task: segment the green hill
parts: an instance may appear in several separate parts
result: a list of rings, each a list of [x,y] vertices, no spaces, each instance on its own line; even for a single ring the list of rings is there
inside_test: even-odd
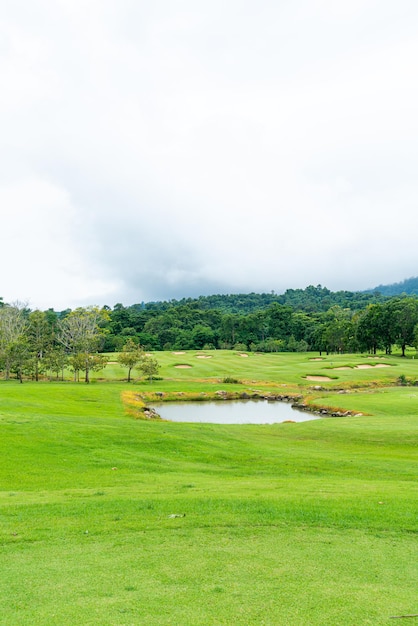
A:
[[[418,295],[418,277],[411,277],[400,282],[386,285],[379,285],[373,289],[367,290],[363,293],[375,293],[377,292],[384,296],[397,296],[402,294],[413,295]]]

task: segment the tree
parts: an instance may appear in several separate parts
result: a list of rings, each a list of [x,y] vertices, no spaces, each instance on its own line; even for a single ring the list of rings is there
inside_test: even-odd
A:
[[[323,338],[327,352],[335,352],[342,353],[348,348],[352,339],[352,332],[351,311],[348,309],[342,309],[339,305],[335,305],[328,311],[326,316],[328,319],[324,326]]]
[[[373,354],[376,354],[378,348],[382,347],[384,344],[384,319],[383,308],[381,304],[371,304],[363,311],[358,316],[356,327],[356,338],[359,345],[360,349],[365,349],[369,351]]]
[[[157,375],[160,368],[159,362],[155,358],[148,356],[144,356],[141,361],[140,368],[144,375],[148,377],[151,383],[153,378]]]
[[[236,343],[236,330],[239,324],[239,315],[229,313],[222,316],[221,320],[220,329],[220,337],[222,341],[225,345],[231,346]]]
[[[43,358],[42,364],[45,371],[50,373],[50,379],[52,379],[52,373],[56,374],[56,378],[58,379],[60,373],[61,375],[61,379],[64,380],[64,370],[68,362],[69,357],[65,350],[63,346],[55,346],[47,352]]]
[[[19,340],[12,345],[10,350],[11,362],[11,370],[15,373],[18,380],[23,384],[23,373],[32,374],[34,362],[31,356],[28,343],[26,337],[22,336]]]
[[[141,346],[136,342],[132,339],[128,339],[128,340],[123,347],[121,352],[118,357],[118,362],[122,365],[128,368],[128,375],[127,382],[129,383],[131,380],[131,373],[132,369],[136,367],[143,359],[145,355],[143,350]]]
[[[269,324],[269,335],[275,339],[286,339],[290,335],[292,319],[292,308],[288,306],[285,306],[275,303],[268,308],[267,313]]]
[[[193,329],[192,333],[193,345],[194,349],[201,349],[207,344],[213,344],[216,340],[214,331],[208,326],[201,324],[197,324]]]
[[[39,381],[39,375],[40,365],[47,352],[52,348],[53,342],[53,327],[48,318],[48,314],[39,310],[35,310],[29,314],[28,336],[29,348],[33,356],[34,372],[35,381]]]
[[[404,298],[400,299],[394,299],[388,303],[392,311],[392,317],[395,334],[395,343],[400,346],[402,351],[402,357],[405,357],[405,350],[407,345],[413,345],[414,341],[414,331],[415,327],[418,322],[418,301],[413,298]]]
[[[20,343],[25,342],[25,333],[27,326],[27,321],[24,314],[24,306],[19,303],[11,305],[6,305],[0,308],[0,359],[5,372],[5,377],[7,381],[10,377],[10,373],[13,366],[14,360],[19,355],[19,362],[21,363],[22,354],[26,352],[21,348]]]
[[[85,382],[89,384],[89,372],[96,367],[93,356],[97,356],[99,347],[104,334],[103,324],[107,321],[109,314],[107,310],[96,307],[89,307],[87,308],[78,308],[70,313],[63,319],[58,322],[58,339],[66,349],[72,356],[73,360],[73,367],[78,367],[78,370],[74,369],[75,373],[81,369],[85,370]]]

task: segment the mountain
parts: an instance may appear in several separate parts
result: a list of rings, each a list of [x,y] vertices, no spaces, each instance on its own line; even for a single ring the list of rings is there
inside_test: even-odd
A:
[[[411,277],[400,282],[387,285],[380,285],[374,288],[375,289],[365,290],[365,293],[369,293],[378,292],[385,296],[397,296],[402,294],[413,295],[418,295],[418,277]]]

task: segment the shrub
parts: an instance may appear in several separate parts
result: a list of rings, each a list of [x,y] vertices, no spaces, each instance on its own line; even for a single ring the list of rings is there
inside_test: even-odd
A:
[[[228,376],[223,379],[222,382],[228,384],[242,384],[241,381],[232,377]]]

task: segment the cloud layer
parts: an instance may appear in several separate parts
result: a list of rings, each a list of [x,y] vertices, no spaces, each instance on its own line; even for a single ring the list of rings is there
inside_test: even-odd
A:
[[[1,100],[0,199],[3,257],[0,293],[7,301],[27,299],[31,306],[63,308],[86,304],[130,303],[220,292],[281,290],[321,283],[333,289],[361,289],[418,274],[416,238],[418,193],[417,170],[418,83],[416,75],[418,6],[406,0],[400,2],[307,0],[298,3],[244,0],[202,2],[157,0],[153,3],[107,0],[17,0],[3,9],[0,24],[0,73],[3,95]]]

